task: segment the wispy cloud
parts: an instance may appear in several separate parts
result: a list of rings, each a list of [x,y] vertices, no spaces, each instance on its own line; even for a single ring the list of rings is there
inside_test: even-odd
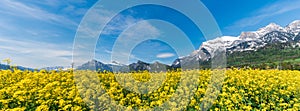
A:
[[[233,25],[226,27],[224,29],[231,30],[248,27],[250,26],[254,26],[260,23],[264,20],[268,19],[271,17],[285,13],[299,9],[300,9],[300,1],[296,0],[281,0],[283,1],[279,1],[272,4],[264,7],[254,12],[248,17],[247,17],[235,22]]]
[[[10,58],[13,60],[13,64],[25,66],[27,67],[38,68],[51,66],[68,65],[72,62],[72,47],[73,37],[75,33],[77,26],[79,22],[78,18],[82,19],[81,18],[89,7],[90,6],[82,6],[87,2],[84,0],[74,0],[76,1],[68,0],[64,1],[58,0],[40,0],[34,1],[26,0],[22,1],[16,0],[1,0],[0,14],[2,15],[0,19],[0,60],[4,58]]]
[[[120,38],[121,43],[123,43],[123,45],[127,45],[129,43],[135,43],[139,41],[141,42],[145,40],[157,38],[161,35],[162,32],[157,28],[147,21],[143,21],[133,25],[127,29],[121,34],[119,40]],[[129,22],[128,24],[130,24]]]
[[[112,51],[105,49],[104,52],[110,54],[112,53]]]
[[[133,60],[140,60],[140,55],[135,55],[131,54],[131,51],[139,44],[144,41],[149,39],[150,38],[154,38],[159,37],[161,33],[159,29],[158,29],[149,22],[148,21],[144,21],[141,19],[133,17],[129,15],[121,15],[121,14],[116,17],[118,22],[114,21],[115,22],[111,24],[106,27],[108,30],[106,30],[102,31],[101,34],[105,34],[105,37],[101,37],[100,36],[99,41],[103,41],[103,43],[98,43],[102,45],[101,46],[97,48],[97,53],[103,62],[109,63],[110,58],[102,58],[105,57],[111,57],[108,55],[114,55],[112,62],[113,61],[117,61],[123,64],[127,64],[129,63],[128,59]],[[89,18],[85,18],[90,20],[91,21],[99,21],[99,19],[103,21],[107,21],[111,19],[110,17],[111,15],[109,11],[105,10],[97,10],[98,12]],[[82,30],[79,30],[84,33],[90,37],[99,37],[97,36],[100,32],[99,32],[92,31],[99,28],[100,27],[84,27],[85,24],[81,24]],[[115,36],[116,34],[122,32],[116,40],[113,45],[113,50],[109,49],[112,47],[109,47],[111,42],[105,42],[107,41],[111,41],[111,37]],[[119,22],[121,21],[122,23]]]
[[[0,3],[1,4],[0,13],[7,15],[11,15],[16,17],[20,17],[34,19],[39,20],[50,23],[67,27],[73,27],[78,25],[79,24],[63,16],[43,10],[41,8],[31,5],[33,6],[29,6],[21,2],[12,0],[1,0]]]
[[[0,39],[1,44],[0,45],[1,54],[0,52],[0,58],[10,58],[12,59],[14,64],[21,65],[29,67],[38,68],[55,65],[53,66],[61,65],[65,66],[66,65],[70,65],[71,61],[72,52],[71,48],[66,48],[62,49],[61,47],[65,47],[67,46],[62,46],[55,44],[41,42],[35,41],[22,41],[14,40],[2,37]]]
[[[145,41],[150,39],[154,39],[160,36],[161,33],[160,30],[155,27],[150,23],[146,21],[142,21],[127,29],[119,36],[114,44],[113,54],[122,56],[122,53],[131,53],[131,51],[141,43]],[[114,60],[124,64],[128,64],[127,58],[120,57],[116,57],[120,60]],[[136,55],[139,57],[144,56],[144,57],[150,53],[150,54],[153,52],[144,52],[143,55]],[[133,57],[130,58],[133,59],[139,59],[135,56]],[[151,47],[150,45],[149,47]]]
[[[176,55],[172,53],[162,53],[160,54],[159,54],[155,57],[160,58],[167,58],[174,57]]]

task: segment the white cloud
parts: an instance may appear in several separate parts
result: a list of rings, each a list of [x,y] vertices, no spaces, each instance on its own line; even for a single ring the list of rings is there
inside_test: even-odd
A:
[[[159,37],[161,33],[160,30],[155,27],[150,23],[147,21],[143,21],[145,20],[135,18],[129,15],[118,15],[117,18],[120,22],[121,20],[123,22],[119,24],[117,23],[112,24],[114,25],[108,25],[106,28],[110,30],[105,30],[101,32],[103,34],[108,36],[117,34],[117,32],[119,32],[123,31],[119,36],[115,42],[113,47],[116,49],[111,50],[107,50],[105,46],[110,45],[105,43],[100,43],[102,47],[100,49],[102,50],[97,50],[99,55],[103,55],[100,57],[105,57],[111,55],[109,54],[114,54],[113,61],[117,61],[123,64],[128,64],[128,59],[141,60],[135,55],[130,54],[133,48],[141,42],[150,38],[154,38]],[[80,24],[80,29],[79,31],[85,35],[89,35],[85,37],[87,37],[91,38],[92,37],[99,37],[100,32],[96,32],[100,29],[99,25],[106,25],[106,23],[100,23],[96,22],[97,25],[84,24],[84,23]],[[93,15],[90,16],[85,18],[92,22],[99,21],[108,21],[113,18],[110,17],[112,16],[111,12],[100,8],[94,11],[98,13],[89,13]],[[108,63],[111,61],[107,61],[111,58],[101,58],[101,61],[104,62]],[[111,38],[100,38],[104,40],[106,40]],[[84,39],[84,36],[79,36]]]
[[[0,13],[3,17],[0,18],[0,29],[2,29],[0,32],[0,60],[4,58],[10,58],[13,60],[12,64],[28,67],[37,68],[62,65],[63,66],[69,65],[72,61],[72,41],[64,41],[64,44],[59,44],[54,42],[62,39],[67,40],[71,40],[69,35],[74,35],[70,33],[70,29],[75,31],[77,27],[78,23],[74,22],[76,18],[69,17],[73,16],[71,12],[77,13],[76,11],[84,9],[82,7],[78,7],[72,8],[72,5],[76,4],[80,4],[86,2],[83,0],[75,0],[74,2],[70,0],[66,1],[54,0],[41,0],[26,2],[27,1],[9,0],[0,0],[1,7],[0,8]],[[62,11],[65,11],[66,15],[62,14],[63,12],[56,13],[52,9],[58,9]],[[39,26],[41,22],[43,27],[35,29],[35,26]],[[62,9],[65,7],[69,7],[64,10]],[[43,41],[44,37],[47,40]],[[79,14],[84,14],[80,12]],[[84,10],[81,12],[85,12]]]
[[[72,48],[71,44],[65,44],[61,45],[54,43],[49,43],[36,41],[32,41],[30,37],[25,38],[26,41],[21,41],[21,39],[15,39],[18,37],[10,37],[5,34],[1,33],[0,36],[0,59],[7,58],[11,58],[14,64],[20,65],[28,67],[38,68],[50,66],[64,65],[68,65],[72,62],[71,58],[72,54]],[[16,17],[16,20],[37,20],[49,23],[58,25],[69,28],[73,27],[77,25],[73,20],[64,16],[44,10],[40,7],[38,5],[28,4],[21,1],[7,0],[0,0],[0,4],[3,4],[0,8],[0,14]],[[142,38],[148,36],[153,36],[151,37],[159,36],[160,34],[159,30],[147,22],[142,22],[142,24],[138,25],[130,30],[122,34],[128,38],[126,39],[122,39],[125,45],[134,41],[138,38]],[[14,18],[10,21],[10,17],[6,17],[9,22],[5,22],[4,18],[0,18],[0,28],[3,27],[12,32],[17,31],[17,29],[21,29],[25,32],[30,34],[34,36],[41,35],[41,31],[22,29],[24,28],[17,25],[9,24],[14,22],[13,20]],[[111,19],[109,15],[111,15],[109,11],[103,11],[103,13],[93,13],[96,15],[89,19],[89,21],[105,21]],[[100,33],[95,31],[88,28],[98,28],[99,24],[94,24],[91,22],[95,27],[85,27],[81,30],[93,36]],[[120,19],[125,19],[125,25],[135,25],[131,24],[138,20],[128,16]],[[65,8],[65,11],[70,11],[74,10],[72,6]],[[110,28],[118,30],[121,27],[117,26],[113,26],[108,28]],[[50,6],[55,5],[50,2],[45,2],[45,4]],[[134,55],[128,56],[132,59],[139,59]],[[85,47],[83,44],[76,47]],[[127,55],[127,53],[123,53],[119,55]],[[111,53],[111,51],[106,51],[107,53]],[[55,34],[52,36],[56,36],[59,34]],[[44,29],[48,31],[52,31],[50,30]],[[59,0],[55,0],[56,2]]]
[[[30,6],[23,3],[11,0],[1,0],[0,3],[1,5],[2,3],[0,13],[17,17],[23,17],[28,18],[35,19],[50,23],[63,26],[68,28],[72,28],[77,26],[79,24],[63,16],[57,14],[51,13],[47,11],[41,9],[41,8],[33,6],[34,5]]]
[[[232,26],[229,26],[224,29],[231,30],[237,29],[239,28],[243,28],[251,26],[254,26],[260,23],[264,20],[268,19],[271,17],[285,13],[299,9],[300,9],[300,1],[292,0],[286,0],[282,1],[276,2],[270,5],[264,7],[254,12],[251,16],[247,17],[235,22]]]
[[[161,36],[161,31],[157,28],[147,21],[143,21],[136,24],[131,23],[129,22],[125,24],[131,24],[131,26],[124,31],[120,36],[119,41],[121,41],[122,45],[127,46],[129,45],[127,44],[136,44],[136,42],[141,42],[145,40],[156,38],[159,38],[157,37]],[[130,21],[135,21],[133,20],[127,20]]]
[[[13,64],[20,65],[28,67],[36,68],[40,68],[50,66],[66,66],[70,65],[71,61],[72,52],[71,48],[65,48],[68,47],[67,44],[63,45],[54,44],[35,41],[22,41],[14,40],[7,38],[1,37],[0,40],[1,44],[0,45],[0,59],[9,58],[13,59]],[[64,49],[60,48],[64,46]]]
[[[160,58],[167,58],[174,57],[176,55],[172,53],[162,53],[160,54],[159,54],[155,57]]]
[[[147,21],[143,21],[141,22],[136,23],[138,24],[134,24],[128,28],[119,36],[114,44],[112,52],[113,55],[117,55],[119,57],[114,58],[114,61],[117,61],[124,64],[128,64],[128,58],[126,58],[127,56],[122,57],[121,55],[123,54],[127,54],[128,55],[136,46],[145,41],[150,39],[154,39],[160,36],[161,36],[161,34],[160,30],[155,27],[150,23]],[[136,58],[136,56],[132,56],[131,59],[135,59],[140,60],[142,59]],[[140,56],[147,56],[145,55],[137,55]],[[135,21],[133,20],[128,20],[131,21]],[[129,22],[128,24],[130,24]]]
[[[112,51],[106,49],[103,51],[109,54],[113,53],[112,52]]]

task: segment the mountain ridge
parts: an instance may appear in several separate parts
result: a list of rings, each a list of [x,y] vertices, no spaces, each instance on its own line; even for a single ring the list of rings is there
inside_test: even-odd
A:
[[[258,50],[266,50],[263,48],[267,46],[280,47],[273,44],[289,44],[292,46],[300,46],[300,20],[296,20],[287,25],[288,26],[282,27],[274,23],[271,23],[264,27],[260,28],[256,31],[252,31],[242,32],[238,37],[230,36],[222,36],[209,41],[203,42],[199,49],[194,51],[190,54],[186,56],[181,57],[177,59],[170,65],[159,64],[167,68],[161,68],[160,71],[163,69],[173,69],[180,68],[184,65],[188,68],[193,68],[193,64],[196,62],[199,62],[200,66],[206,68],[210,66],[211,59],[215,56],[214,51],[221,46],[225,46],[226,50],[227,57],[231,57],[230,54],[243,53],[255,52]],[[100,62],[99,64],[105,65],[101,68],[109,71],[113,71],[112,67],[118,67],[116,71],[122,71],[121,68],[127,67],[125,71],[141,71],[146,70],[150,71],[151,67],[150,66],[154,63],[149,63],[143,62],[139,60],[137,63],[133,63],[128,65],[119,66],[118,64],[108,64],[106,65]],[[95,66],[99,68],[101,66]],[[227,63],[230,65],[231,63]],[[243,55],[245,54],[240,54]]]
[[[30,68],[29,68],[21,66],[14,66],[2,64],[0,64],[0,70],[5,70],[12,69],[16,68],[17,69],[25,71],[24,70],[34,71],[36,69]]]
[[[226,53],[242,52],[247,51],[256,51],[261,48],[265,47],[266,45],[278,43],[292,43],[295,45],[299,45],[300,36],[299,31],[300,33],[300,20],[295,20],[286,26],[282,27],[274,23],[270,23],[270,24],[264,27],[260,28],[256,31],[241,32],[241,34],[240,35],[236,37],[232,36],[222,36],[212,40],[207,41],[202,44],[199,49],[195,51],[191,54],[187,56],[178,59],[173,62],[172,66],[178,66],[178,64],[187,64],[193,61],[200,61],[198,62],[208,61],[212,58],[214,57],[214,51],[220,47],[220,46],[224,46],[226,49]],[[181,63],[178,62],[180,61]]]
[[[136,63],[132,63],[128,65],[120,64],[118,62],[114,61],[110,64],[106,64],[96,60],[92,60],[82,65],[75,69],[80,70],[95,70],[101,72],[133,72],[144,71],[146,70],[152,72],[159,72],[164,71],[164,72],[171,68],[169,67],[171,66],[155,61],[157,62],[151,63],[147,63],[140,60],[139,59]]]

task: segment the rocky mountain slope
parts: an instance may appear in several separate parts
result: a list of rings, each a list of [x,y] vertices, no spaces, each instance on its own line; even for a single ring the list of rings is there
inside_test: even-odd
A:
[[[283,43],[290,44],[293,46],[299,46],[300,38],[300,20],[297,20],[293,22],[284,27],[282,27],[274,23],[270,23],[270,24],[264,27],[257,30],[258,31],[243,32],[237,37],[227,36],[219,37],[215,39],[204,42],[199,49],[195,51],[191,54],[187,56],[178,59],[173,62],[172,66],[174,67],[178,67],[182,64],[188,64],[193,62],[196,61],[200,62],[200,64],[204,62],[209,60],[214,57],[214,51],[218,49],[221,45],[225,47],[228,54],[235,53],[235,52],[256,51],[264,47],[272,44]]]

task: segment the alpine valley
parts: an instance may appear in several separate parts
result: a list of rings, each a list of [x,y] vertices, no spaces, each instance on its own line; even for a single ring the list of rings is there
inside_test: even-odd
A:
[[[124,65],[114,62],[111,64],[105,64],[95,60],[89,61],[76,69],[86,69],[114,71],[120,72],[149,70],[150,71],[160,71],[166,69],[173,69],[180,68],[182,64],[187,65],[195,62],[199,62],[201,68],[211,68],[211,59],[215,56],[214,53],[221,45],[226,48],[227,67],[247,67],[265,69],[271,68],[288,69],[300,69],[300,20],[296,20],[284,27],[282,27],[274,23],[270,23],[270,24],[255,31],[243,32],[237,37],[229,36],[225,36],[219,37],[215,39],[207,41],[202,44],[198,50],[196,50],[189,55],[176,59],[170,66],[157,62],[152,64],[139,61],[137,63],[133,63],[129,65]]]

